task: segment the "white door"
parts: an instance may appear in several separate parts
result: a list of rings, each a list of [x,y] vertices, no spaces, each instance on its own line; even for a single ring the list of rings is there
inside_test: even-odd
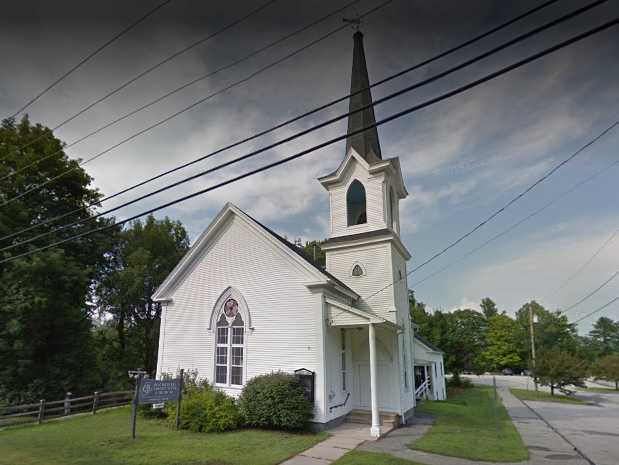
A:
[[[394,380],[396,379],[391,365],[387,363],[381,363],[377,363],[378,373],[378,377],[377,381],[379,410],[397,412],[398,398],[397,384]],[[353,398],[355,408],[366,409],[371,409],[369,363],[360,362],[355,365],[355,377]]]

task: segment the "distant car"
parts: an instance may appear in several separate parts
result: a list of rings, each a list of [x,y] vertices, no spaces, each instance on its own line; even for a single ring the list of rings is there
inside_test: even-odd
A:
[[[513,370],[510,368],[504,368],[502,371],[502,373],[503,375],[510,376],[514,374]]]

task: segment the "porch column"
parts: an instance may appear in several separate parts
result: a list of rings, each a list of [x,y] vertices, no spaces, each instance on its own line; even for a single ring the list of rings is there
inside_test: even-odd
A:
[[[428,376],[427,365],[424,365],[424,382],[428,383]],[[424,396],[427,400],[428,398],[428,391],[427,386],[426,384],[426,388],[424,391]]]
[[[369,347],[370,369],[370,380],[371,402],[371,416],[372,424],[370,432],[372,437],[380,437],[380,419],[378,406],[377,385],[377,377],[376,342],[375,328],[373,323],[369,323]]]

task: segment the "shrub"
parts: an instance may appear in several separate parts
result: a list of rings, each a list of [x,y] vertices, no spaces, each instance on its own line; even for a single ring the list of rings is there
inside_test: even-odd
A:
[[[190,430],[194,432],[222,432],[237,429],[241,423],[241,416],[233,398],[220,391],[216,391],[206,383],[188,385],[184,390],[180,414],[180,428]],[[168,416],[169,425],[175,425],[176,407],[175,403],[168,403],[165,410]]]
[[[247,426],[271,428],[290,430],[299,430],[305,428],[313,416],[313,404],[304,398],[304,389],[294,375],[278,372],[253,378],[245,386],[239,400],[239,408]]]

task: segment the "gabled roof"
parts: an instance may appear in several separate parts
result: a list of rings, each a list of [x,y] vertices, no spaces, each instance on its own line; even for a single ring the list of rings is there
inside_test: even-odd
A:
[[[439,353],[443,354],[443,351],[425,338],[420,335],[415,331],[414,336],[415,340],[416,339],[431,350]]]
[[[329,284],[354,299],[359,298],[358,294],[332,275],[324,270],[301,250],[273,231],[260,223],[231,203],[227,203],[214,219],[204,232],[200,235],[187,253],[180,261],[152,296],[154,301],[164,301],[169,300],[169,294],[177,282],[200,254],[204,247],[215,234],[228,215],[233,214],[255,227],[266,236],[272,239],[273,243],[279,246],[298,262],[326,284]]]

